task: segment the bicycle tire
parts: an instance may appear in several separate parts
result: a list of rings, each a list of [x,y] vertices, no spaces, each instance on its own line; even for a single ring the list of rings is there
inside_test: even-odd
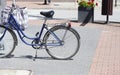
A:
[[[46,43],[45,48],[47,52],[52,58],[61,60],[62,58],[62,60],[71,59],[75,54],[76,56],[77,51],[78,52],[80,45],[80,37],[78,33],[77,34],[77,30],[76,32],[73,28],[68,28],[67,26],[59,25],[57,26],[55,26],[52,28],[45,34],[44,39],[44,41],[45,45]],[[54,42],[49,40],[54,40],[53,36],[51,35],[51,31],[52,32],[58,36],[58,39],[59,37],[61,41],[61,37],[63,33],[64,34],[65,33],[61,31],[67,31],[67,37],[65,37],[64,44],[66,46],[59,46],[59,48],[57,48],[53,46],[47,46],[47,43]],[[71,53],[70,50],[73,50]],[[69,36],[68,34],[69,32],[70,34]],[[64,47],[67,46],[69,47]],[[66,53],[64,52],[67,51]],[[73,44],[74,42],[74,46]],[[64,55],[65,53],[65,57]],[[71,37],[73,38],[70,38]]]
[[[17,44],[17,38],[14,32],[10,29],[2,25],[0,25],[0,58],[9,57],[14,50]]]

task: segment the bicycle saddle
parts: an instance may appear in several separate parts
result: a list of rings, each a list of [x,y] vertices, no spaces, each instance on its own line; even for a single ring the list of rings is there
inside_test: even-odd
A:
[[[41,11],[40,14],[48,18],[52,18],[54,14],[54,11],[52,10],[50,11],[44,12],[46,11]]]

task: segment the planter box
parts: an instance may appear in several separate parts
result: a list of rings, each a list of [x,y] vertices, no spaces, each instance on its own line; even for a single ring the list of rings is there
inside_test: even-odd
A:
[[[93,22],[93,8],[88,7],[90,8],[84,7],[78,7],[78,22],[84,23]]]

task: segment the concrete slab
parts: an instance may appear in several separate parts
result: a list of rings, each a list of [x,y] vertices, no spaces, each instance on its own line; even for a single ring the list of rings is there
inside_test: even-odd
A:
[[[31,47],[27,46],[21,42],[19,38],[18,37],[19,42],[18,40],[19,43],[14,52],[12,53],[13,57],[9,58],[0,59],[0,70],[2,68],[13,69],[24,69],[31,70],[33,71],[33,75],[88,75],[90,67],[92,63],[93,58],[99,38],[101,33],[101,29],[97,28],[82,27],[78,26],[80,27],[72,27],[77,30],[81,37],[81,44],[79,52],[70,60],[55,60],[50,57],[46,52],[44,49],[42,49],[38,50],[38,58],[37,56],[36,61],[33,61],[33,57],[35,56],[35,50]],[[35,36],[35,33],[40,30],[40,26],[38,25],[29,25],[28,29],[27,29],[23,32],[27,33],[28,36]],[[22,73],[21,75],[23,75]]]
[[[6,70],[8,69],[4,70],[5,69],[1,70],[3,69],[0,70],[0,75],[32,75],[32,71],[26,70]]]

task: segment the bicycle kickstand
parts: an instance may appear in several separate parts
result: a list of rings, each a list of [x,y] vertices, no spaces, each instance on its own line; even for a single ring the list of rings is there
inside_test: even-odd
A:
[[[34,56],[33,61],[35,61],[37,57],[37,53],[38,49],[36,49],[35,58]]]

